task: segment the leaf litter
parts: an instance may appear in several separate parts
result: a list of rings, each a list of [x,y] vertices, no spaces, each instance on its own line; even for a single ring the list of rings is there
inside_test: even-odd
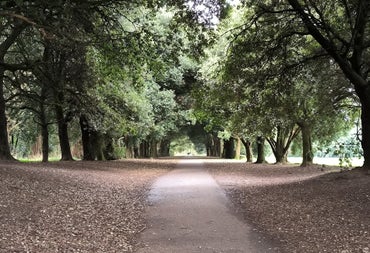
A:
[[[269,237],[279,241],[280,247],[279,252],[297,252],[301,253],[310,252],[331,252],[348,253],[353,252],[370,253],[370,176],[360,170],[355,170],[344,172],[339,172],[338,168],[332,167],[311,166],[306,169],[295,165],[261,165],[246,163],[206,163],[207,169],[224,189],[231,200],[235,209],[250,223]]]
[[[145,160],[130,160],[126,161],[104,162],[61,162],[44,164],[40,163],[0,163],[0,252],[133,252],[137,243],[137,236],[145,227],[143,216],[147,194],[151,185],[156,178],[173,168],[173,162]]]

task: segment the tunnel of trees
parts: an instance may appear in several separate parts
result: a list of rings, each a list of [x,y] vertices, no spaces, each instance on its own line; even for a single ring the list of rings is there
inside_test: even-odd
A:
[[[171,148],[185,140],[192,143],[196,150],[209,156],[229,158],[238,158],[242,148],[248,161],[253,161],[253,154],[259,164],[265,162],[265,147],[269,146],[278,163],[284,163],[292,149],[297,149],[303,159],[302,166],[311,165],[316,151],[364,157],[364,168],[370,168],[370,91],[369,87],[370,3],[364,0],[343,1],[251,1],[201,0],[187,1],[153,0],[147,1],[105,0],[65,1],[7,0],[0,3],[0,160],[12,160],[41,154],[44,163],[57,154],[61,160],[85,159],[94,160],[167,156],[171,154]]]

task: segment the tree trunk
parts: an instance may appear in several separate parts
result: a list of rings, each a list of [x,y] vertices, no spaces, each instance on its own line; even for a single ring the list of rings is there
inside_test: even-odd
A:
[[[4,95],[4,80],[5,68],[0,64],[0,160],[15,160],[11,154],[9,142],[8,137],[7,121],[6,112],[6,107]],[[10,34],[4,39],[2,41],[0,45],[0,62],[4,63],[5,56],[9,49],[16,41],[18,37],[29,24],[22,22],[17,23],[12,29]]]
[[[150,155],[149,149],[150,149],[148,142],[149,141],[143,140],[140,144],[140,157],[143,158],[148,158]]]
[[[306,123],[301,123],[300,126],[302,133],[302,146],[303,150],[302,157],[302,162],[301,166],[303,167],[308,166],[313,164],[313,157],[312,142],[312,138],[311,136],[312,134],[310,125]]]
[[[11,154],[10,149],[9,141],[8,139],[7,120],[5,108],[6,108],[4,94],[4,88],[3,84],[4,74],[4,70],[0,65],[0,118],[0,160],[15,160]]]
[[[81,115],[80,118],[79,122],[80,124],[81,134],[83,153],[83,160],[90,161],[95,159],[92,148],[91,132],[90,128],[89,123],[85,115]]]
[[[167,157],[170,156],[170,147],[171,141],[167,139],[165,139],[160,142],[159,156],[163,157]]]
[[[48,123],[46,119],[45,109],[43,103],[42,103],[40,107],[40,119],[41,127],[42,145],[42,162],[48,162],[49,158],[49,138]]]
[[[363,155],[364,159],[363,168],[369,170],[370,173],[370,106],[370,97],[368,102],[364,101],[361,101],[361,118],[362,134],[361,143],[363,151]]]
[[[235,156],[234,158],[238,160],[240,159],[241,153],[241,139],[239,137],[235,140],[237,141],[235,152]]]
[[[207,152],[207,156],[214,157],[221,157],[221,143],[220,139],[216,136],[212,134],[208,134],[207,137],[207,143],[205,144]]]
[[[104,140],[103,142],[102,134],[97,131],[93,130],[91,132],[92,153],[95,160],[95,158],[99,161],[105,160],[105,158],[103,152]]]
[[[61,105],[57,104],[55,107],[57,124],[58,126],[58,133],[59,141],[61,152],[61,160],[64,161],[72,161],[73,159],[71,152],[69,140],[68,131],[68,124],[65,119],[63,111]]]
[[[251,162],[253,161],[253,157],[252,146],[250,140],[242,138],[241,140],[245,148],[246,152],[246,158],[247,162]]]
[[[49,125],[47,120],[46,109],[45,102],[46,104],[46,94],[47,92],[45,86],[42,86],[40,99],[39,106],[40,112],[39,116],[41,129],[42,143],[42,162],[48,162],[49,158],[49,136],[48,125]]]
[[[225,140],[224,143],[223,158],[229,159],[233,159],[235,156],[235,151],[234,138],[232,137],[231,136],[229,140]]]
[[[265,156],[265,150],[264,146],[265,142],[265,138],[262,136],[258,136],[256,141],[257,145],[257,159],[256,163],[259,164],[266,163]]]
[[[157,141],[153,139],[153,140],[150,141],[150,157],[153,158],[157,158],[158,156]]]

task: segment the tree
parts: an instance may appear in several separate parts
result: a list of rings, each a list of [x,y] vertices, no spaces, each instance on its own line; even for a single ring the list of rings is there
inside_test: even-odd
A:
[[[370,168],[370,105],[369,80],[368,73],[369,63],[366,56],[369,52],[370,39],[368,26],[370,5],[367,0],[352,1],[308,2],[303,3],[297,0],[287,0],[288,5],[281,2],[275,1],[270,4],[264,4],[259,1],[259,17],[264,16],[279,15],[285,20],[296,25],[290,30],[289,34],[303,38],[308,41],[316,41],[320,46],[334,61],[353,85],[355,94],[358,96],[361,104],[362,138],[362,146],[364,153],[364,168]],[[331,89],[322,91],[327,93]]]

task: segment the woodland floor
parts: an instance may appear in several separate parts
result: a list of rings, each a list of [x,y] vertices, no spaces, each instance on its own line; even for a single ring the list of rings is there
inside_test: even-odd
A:
[[[137,236],[146,228],[144,216],[147,195],[154,180],[175,167],[176,160],[128,160],[113,162],[61,162],[45,164],[37,163],[0,163],[0,252],[133,252],[138,246]],[[314,166],[307,168],[302,168],[290,165],[258,165],[217,160],[205,160],[205,166],[227,193],[238,213],[263,234],[280,243],[280,252],[335,252],[346,253],[353,252],[370,253],[370,176],[360,171],[328,173],[333,169]]]
[[[207,163],[208,170],[225,190],[232,201],[236,209],[248,222],[252,224],[260,231],[280,243],[280,252],[332,252],[347,253],[351,252],[370,253],[370,175],[363,171],[338,172],[338,168],[315,166],[304,168],[291,165],[264,165],[233,163]]]

